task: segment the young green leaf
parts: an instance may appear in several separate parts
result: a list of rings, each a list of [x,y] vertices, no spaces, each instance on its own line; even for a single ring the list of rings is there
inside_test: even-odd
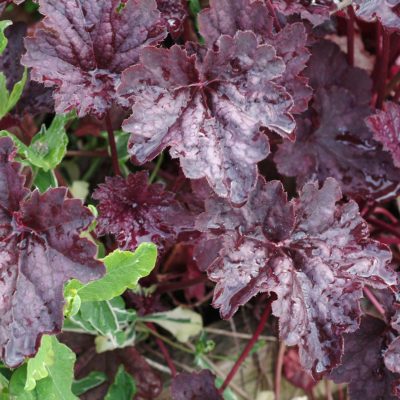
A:
[[[12,25],[12,22],[8,20],[2,20],[4,21],[0,21],[0,54],[2,54],[5,49],[7,45],[8,41],[4,33],[5,29],[9,26]]]
[[[147,276],[153,269],[155,265],[157,257],[157,249],[155,245],[150,243],[142,243],[134,252],[117,250],[104,258],[103,261],[106,267],[106,273],[103,278],[86,285],[83,285],[76,281],[71,281],[68,285],[65,292],[67,296],[70,290],[76,290],[82,302],[111,300],[115,297],[120,295],[128,288],[135,288],[140,278]]]
[[[72,391],[77,397],[96,387],[102,384],[107,381],[107,376],[105,373],[98,371],[93,371],[83,378],[79,380],[74,381],[72,385]]]
[[[127,373],[122,365],[118,369],[115,378],[114,383],[110,387],[106,395],[104,400],[131,400],[136,393],[136,385],[134,380],[131,375]]]
[[[0,118],[3,118],[17,103],[21,96],[25,86],[28,76],[26,68],[21,79],[21,80],[16,83],[10,93],[7,88],[6,81],[6,77],[4,73],[0,72]]]
[[[57,337],[45,335],[42,339],[41,346],[36,356],[28,361],[27,366],[27,373],[26,377],[25,390],[29,391],[36,390],[39,398],[47,399],[76,400],[76,396],[72,393],[71,389],[73,378],[73,369],[76,358],[75,354],[66,346],[58,342]]]
[[[201,315],[191,310],[179,306],[171,311],[153,314],[146,317],[146,321],[151,321],[159,325],[168,331],[177,338],[177,340],[184,343],[188,341],[190,337],[197,335],[203,330],[203,323]]]

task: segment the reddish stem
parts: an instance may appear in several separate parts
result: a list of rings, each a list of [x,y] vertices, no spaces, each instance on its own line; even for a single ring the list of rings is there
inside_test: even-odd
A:
[[[389,224],[381,220],[371,217],[370,216],[367,220],[367,222],[388,232],[400,238],[400,231],[396,228]]]
[[[376,298],[369,288],[365,287],[364,287],[363,291],[366,296],[374,306],[379,313],[385,318],[386,317],[384,308],[383,307]]]
[[[173,291],[178,291],[198,284],[206,282],[208,280],[206,275],[203,275],[196,278],[179,282],[172,283],[160,284],[157,290],[158,293],[163,293]]]
[[[69,150],[71,151],[67,151],[66,156],[69,157],[98,157],[100,158],[105,157],[109,154],[108,153],[107,151],[100,150],[96,151],[96,150],[91,151],[85,150]]]
[[[168,351],[168,350],[161,339],[157,337],[155,337],[156,342],[160,350],[165,358],[165,360],[170,370],[173,377],[175,377],[177,374],[176,368]],[[157,331],[153,323],[149,322],[145,325],[152,331],[157,333]]]
[[[245,360],[256,343],[266,324],[270,315],[271,311],[271,306],[272,302],[276,299],[276,295],[271,295],[261,317],[258,325],[251,339],[248,343],[229,373],[225,379],[222,385],[219,389],[219,392],[221,395],[231,382],[238,371],[241,365]]]
[[[121,173],[119,165],[118,154],[115,139],[114,131],[112,125],[109,110],[106,114],[105,119],[107,130],[110,148],[111,150],[112,163],[115,176],[116,175],[120,177]]]
[[[283,370],[283,360],[286,347],[283,341],[280,344],[275,370],[275,400],[280,400],[281,390],[282,368]]]
[[[390,33],[383,29],[382,30],[382,52],[378,82],[376,108],[382,109],[383,103],[385,99],[386,93],[386,82],[388,74],[389,67],[390,49]]]
[[[354,27],[355,17],[354,11],[352,7],[348,7],[348,18],[346,19],[347,37],[347,56],[348,64],[351,66],[355,65],[354,64],[354,45],[355,31]]]
[[[266,5],[268,10],[273,18],[274,22],[274,26],[277,31],[280,31],[282,28],[274,7],[271,0],[266,0]]]
[[[389,219],[391,223],[395,224],[399,224],[399,222],[395,216],[389,211],[386,209],[382,207],[376,207],[373,213],[376,214],[380,214],[384,216]]]

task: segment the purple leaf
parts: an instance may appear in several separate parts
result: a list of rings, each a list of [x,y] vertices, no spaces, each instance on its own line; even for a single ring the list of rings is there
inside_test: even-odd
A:
[[[123,129],[132,133],[128,151],[137,163],[142,164],[152,159],[169,145],[172,158],[180,158],[182,169],[187,177],[193,179],[207,178],[210,185],[219,196],[229,198],[235,204],[243,204],[256,183],[257,173],[257,163],[267,157],[269,150],[267,137],[259,131],[262,126],[272,129],[284,137],[293,138],[294,122],[290,112],[293,103],[291,98],[284,88],[274,82],[285,72],[285,63],[277,57],[274,48],[269,45],[258,45],[256,37],[252,32],[238,32],[234,37],[222,36],[218,43],[218,51],[209,49],[203,59],[188,55],[185,50],[175,45],[170,49],[146,48],[141,55],[141,64],[124,71],[119,93],[125,96],[132,96],[135,103],[132,110],[132,116],[124,122]]]
[[[125,179],[120,177],[106,178],[106,184],[101,184],[92,197],[100,202],[98,206],[99,213],[97,231],[98,235],[111,234],[115,236],[120,248],[134,250],[141,242],[155,242],[161,251],[174,244],[178,239],[194,231],[193,216],[175,198],[174,194],[164,190],[161,184],[148,185],[148,175],[145,171],[130,175]]]
[[[219,309],[223,318],[230,318],[239,307],[260,292],[274,292],[279,296],[272,306],[274,315],[280,318],[280,336],[289,345],[298,345],[303,366],[318,375],[340,363],[342,334],[356,330],[361,313],[359,301],[363,296],[362,289],[365,284],[378,288],[395,285],[397,281],[396,274],[388,265],[392,255],[386,246],[369,239],[367,224],[360,216],[355,201],[337,205],[342,197],[338,183],[333,179],[328,179],[320,190],[314,183],[304,186],[299,198],[288,203],[281,183],[276,181],[266,183],[261,176],[246,205],[240,208],[233,208],[221,198],[210,198],[206,203],[206,210],[197,220],[197,228],[204,233],[196,250],[196,259],[206,252],[209,263],[207,270],[209,278],[216,283],[213,305]],[[207,259],[200,259],[203,269]],[[213,244],[214,239],[218,241],[219,247]]]
[[[57,113],[63,113],[76,108],[80,117],[91,113],[101,118],[117,100],[115,87],[120,83],[121,72],[138,61],[140,51],[144,46],[159,44],[166,34],[155,0],[129,0],[124,3],[124,7],[119,10],[121,0],[79,0],[75,1],[61,0],[40,0],[40,12],[46,16],[32,38],[28,37],[25,41],[27,52],[23,59],[23,64],[32,68],[31,78],[56,88],[54,92]]]
[[[256,35],[259,43],[271,45],[275,48],[277,55],[285,61],[286,69],[281,78],[276,81],[285,87],[294,100],[291,112],[296,114],[305,111],[312,94],[311,88],[307,85],[308,81],[305,77],[300,75],[306,66],[310,54],[306,48],[307,37],[304,25],[300,23],[285,26],[279,33],[273,33],[273,20],[264,2],[247,0],[212,0],[209,8],[202,11],[199,15],[200,32],[205,39],[209,47],[214,46],[221,35],[228,35],[233,36],[239,31],[252,30]]]
[[[331,0],[320,0],[311,2],[307,1],[291,0],[283,0],[275,2],[274,1],[274,5],[277,10],[286,16],[299,15],[303,19],[307,20],[315,26],[319,25],[330,19],[330,13],[335,7],[335,3]]]
[[[24,38],[27,32],[27,25],[21,22],[17,22],[6,29],[5,33],[9,43],[2,55],[0,59],[0,69],[6,76],[7,89],[11,91],[13,87],[22,77],[24,69],[20,62],[22,54],[25,52],[24,42]],[[52,90],[37,82],[33,81],[28,78],[22,96],[15,107],[11,112],[20,115],[27,113],[34,115],[50,112],[54,109],[54,102],[52,98]]]
[[[183,5],[183,0],[157,0],[158,9],[164,19],[169,33],[173,39],[177,39],[183,31],[183,27],[184,21],[188,16],[187,7]]]
[[[386,367],[386,368],[395,373],[400,374],[400,337],[396,337],[390,344],[384,355],[384,360]]]
[[[296,176],[299,188],[310,179],[318,179],[321,183],[328,177],[335,177],[340,183],[344,193],[353,196],[382,200],[394,197],[400,191],[400,170],[394,166],[389,153],[383,151],[380,145],[372,139],[372,134],[363,120],[370,115],[369,103],[371,94],[371,82],[365,71],[347,65],[344,54],[331,42],[324,41],[314,45],[309,67],[306,72],[315,91],[312,107],[305,113],[297,118],[297,141],[293,143],[287,140],[280,146],[274,158],[280,173],[289,176]]]
[[[214,382],[216,377],[208,370],[203,370],[198,373],[180,373],[172,380],[171,391],[172,400],[202,400],[206,399],[211,400],[222,400],[223,398],[218,392]]]
[[[19,164],[13,162],[13,144],[9,138],[1,138],[0,143],[0,250],[1,257],[0,268],[0,291],[1,295],[0,316],[2,323],[0,327],[0,339],[1,357],[8,366],[14,367],[23,362],[25,357],[33,355],[36,351],[42,334],[60,332],[63,320],[63,286],[70,278],[77,278],[84,283],[102,276],[104,268],[101,262],[95,260],[96,246],[90,241],[80,238],[80,233],[89,226],[93,219],[91,212],[78,200],[65,199],[66,189],[52,189],[41,195],[36,191],[31,193],[23,187],[24,179],[18,174]]]
[[[354,0],[353,2],[355,7],[356,15],[360,18],[364,20],[369,22],[374,21],[377,19],[381,22],[384,27],[390,29],[400,30],[400,4],[398,0]]]
[[[383,144],[383,148],[391,153],[395,166],[400,168],[400,106],[392,102],[387,102],[385,105],[385,111],[379,111],[374,115],[368,117],[366,121],[369,128],[373,131],[375,139]]]
[[[385,347],[386,337],[385,333],[386,325],[382,320],[369,316],[364,316],[361,322],[360,329],[353,333],[345,335],[344,348],[344,355],[342,359],[342,365],[334,369],[330,377],[337,383],[350,382],[349,387],[349,394],[351,399],[357,399],[374,400],[378,399],[393,400],[399,398],[392,393],[392,389],[398,379],[395,374],[386,369],[382,354]]]

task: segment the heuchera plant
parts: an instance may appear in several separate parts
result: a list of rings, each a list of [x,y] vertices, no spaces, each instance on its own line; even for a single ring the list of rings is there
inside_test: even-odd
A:
[[[313,400],[319,380],[330,380],[340,385],[325,384],[325,398],[345,398],[344,387],[350,400],[400,399],[400,203],[400,0],[204,0],[0,0],[0,290],[0,399],[156,399],[165,389],[172,400],[252,398],[233,378],[246,358],[263,344],[258,340],[265,329],[280,342],[275,360],[274,393],[276,400],[292,396],[282,393],[282,375]],[[224,331],[208,327],[215,319],[215,312],[207,304],[208,299],[223,319],[233,319],[231,337],[248,337],[235,331],[241,308],[245,310],[244,324],[258,320],[243,351],[236,340],[233,367],[225,373],[212,362],[215,343],[207,339],[207,333]],[[171,347],[195,357],[182,362],[170,354]]]

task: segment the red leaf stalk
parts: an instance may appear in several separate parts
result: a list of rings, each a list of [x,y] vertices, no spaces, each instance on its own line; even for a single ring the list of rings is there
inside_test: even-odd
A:
[[[164,357],[173,377],[175,377],[177,374],[176,368],[168,351],[168,350],[161,339],[157,337],[155,337],[156,342],[158,346]],[[157,333],[157,331],[154,325],[155,324],[148,322],[150,323],[146,323],[146,326],[152,331]]]
[[[111,151],[112,162],[114,173],[114,174],[118,176],[122,175],[120,170],[118,158],[118,154],[116,144],[114,132],[112,125],[109,110],[106,114],[105,119],[108,136],[109,143]]]
[[[380,67],[378,83],[377,94],[376,108],[382,109],[383,104],[386,94],[386,82],[388,74],[390,53],[390,33],[383,29],[382,30],[382,54],[380,63]]]
[[[275,370],[275,400],[280,400],[281,390],[281,381],[282,377],[283,361],[286,347],[283,341],[280,344]]]
[[[248,343],[238,359],[225,379],[222,385],[219,389],[219,393],[223,393],[238,371],[241,365],[245,360],[256,343],[266,324],[270,315],[272,302],[276,299],[276,295],[271,295],[263,313],[261,317],[258,325],[251,339]]]
[[[267,0],[266,3],[269,13],[270,12],[274,19],[274,25],[276,30],[279,31],[283,28],[282,27],[279,20],[274,7],[271,0]]]

